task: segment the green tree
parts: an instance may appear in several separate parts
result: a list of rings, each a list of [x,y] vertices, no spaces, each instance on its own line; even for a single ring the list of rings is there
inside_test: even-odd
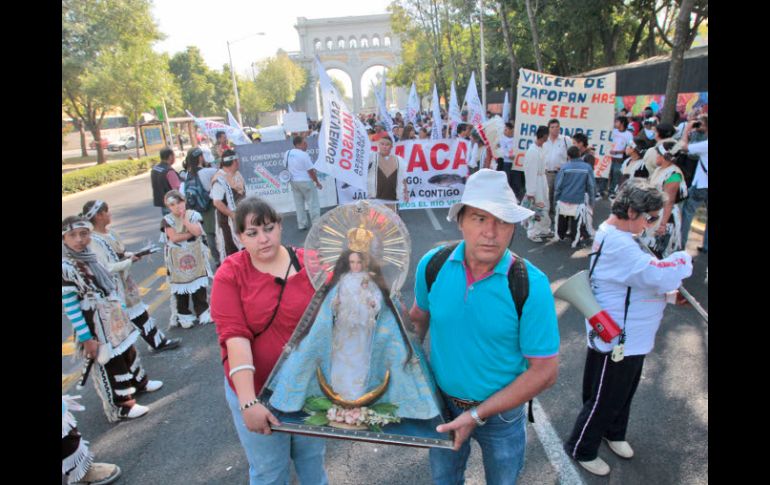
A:
[[[202,57],[198,48],[194,46],[188,46],[186,50],[173,55],[169,61],[169,69],[180,89],[183,108],[188,110],[197,116],[210,116],[217,112],[215,97],[216,88],[215,83],[217,76],[208,67]]]
[[[163,56],[155,53],[148,44],[141,45],[130,45],[128,48],[105,54],[104,62],[107,67],[107,75],[117,80],[114,94],[117,104],[128,117],[130,123],[134,124],[136,140],[140,140],[139,129],[139,124],[142,113],[156,106],[161,105],[170,92],[174,90],[172,77],[168,70],[168,65]],[[139,146],[137,142],[136,151],[136,156],[141,157]]]
[[[106,112],[116,107],[119,100],[115,93],[120,80],[110,75],[110,67],[106,61],[120,52],[137,45],[149,45],[163,37],[158,30],[150,11],[151,3],[147,0],[102,0],[98,1],[62,0],[62,109],[71,117],[80,121],[92,134],[97,143],[97,163],[105,163],[104,151],[101,145],[101,126]]]
[[[270,105],[273,110],[293,102],[298,94],[307,83],[307,74],[305,70],[291,60],[285,52],[279,51],[276,56],[260,62],[257,65],[258,71],[256,77],[256,84],[257,90],[265,103]]]

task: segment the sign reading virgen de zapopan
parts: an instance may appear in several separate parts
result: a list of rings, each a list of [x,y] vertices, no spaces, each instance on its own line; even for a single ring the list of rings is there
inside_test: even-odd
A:
[[[523,158],[530,143],[534,143],[538,125],[547,125],[549,120],[554,118],[559,120],[562,134],[570,137],[577,133],[584,133],[588,138],[588,145],[595,145],[595,156],[597,161],[594,169],[596,177],[609,177],[611,161],[610,151],[612,146],[611,134],[613,129],[614,119],[616,75],[612,73],[604,76],[581,78],[560,77],[521,68],[517,92],[516,120],[514,128],[513,169],[523,171]]]

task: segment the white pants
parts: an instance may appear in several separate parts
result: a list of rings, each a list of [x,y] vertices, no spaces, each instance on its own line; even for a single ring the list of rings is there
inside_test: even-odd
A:
[[[318,192],[315,185],[312,181],[300,182],[296,182],[292,181],[290,184],[292,189],[297,217],[298,229],[304,229],[309,228],[310,224],[308,222],[307,216],[305,208],[307,203],[307,209],[310,214],[311,223],[315,224],[320,217],[320,208],[318,196]]]

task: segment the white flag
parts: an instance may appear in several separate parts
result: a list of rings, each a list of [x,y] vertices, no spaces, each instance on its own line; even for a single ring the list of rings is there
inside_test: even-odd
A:
[[[293,113],[294,111],[291,106],[290,104],[287,105],[288,111],[289,113]]]
[[[339,93],[332,83],[318,57],[315,58],[319,78],[323,104],[323,119],[318,141],[319,155],[313,167],[319,171],[331,175],[336,179],[359,189],[366,190],[369,159],[371,151],[371,143],[365,128],[357,116],[348,109]]]
[[[393,133],[393,122],[387,110],[385,99],[385,80],[383,77],[383,88],[380,93],[376,88],[373,87],[374,92],[375,96],[378,106],[378,111],[380,122],[384,125],[385,129],[388,133],[391,138],[395,143],[395,139]]]
[[[196,117],[188,111],[185,112],[190,116],[205,135],[212,140],[216,140],[216,133],[223,130],[229,140],[236,145],[248,144],[252,142],[246,138],[242,130],[234,128],[228,125],[216,121],[201,119]]]
[[[451,130],[451,137],[455,137],[458,124],[462,122],[461,113],[458,103],[454,79],[451,86],[451,91],[449,105],[449,119]]]
[[[475,127],[480,125],[486,120],[484,109],[478,94],[475,82],[475,72],[473,72],[466,93],[464,101],[467,105],[468,113],[467,121]]]
[[[510,121],[510,103],[509,101],[508,92],[506,91],[504,100],[502,116],[503,121],[506,123]]]
[[[433,122],[432,121],[431,139],[433,140],[442,139],[442,122],[438,96],[437,91],[436,85],[434,82],[432,101],[431,106]]]
[[[419,100],[416,91],[416,87],[413,81],[411,88],[408,100],[406,121],[407,123],[411,122],[416,129],[417,124],[416,122],[417,114],[419,110]]]
[[[232,137],[228,133],[228,138],[236,145],[246,144],[250,144],[251,140],[245,135],[242,128],[229,110],[226,110],[228,115],[228,122],[229,126],[237,132]]]

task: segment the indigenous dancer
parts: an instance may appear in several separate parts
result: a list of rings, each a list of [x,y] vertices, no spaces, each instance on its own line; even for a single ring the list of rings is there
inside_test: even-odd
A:
[[[239,171],[239,160],[234,150],[224,150],[220,169],[214,177],[210,194],[213,203],[216,208],[216,243],[220,256],[220,264],[229,255],[241,250],[243,246],[235,230],[234,217],[236,206],[240,200],[245,197],[245,182]]]
[[[147,306],[141,299],[139,290],[130,273],[130,269],[133,263],[139,260],[139,257],[127,251],[120,237],[115,231],[106,228],[111,222],[111,212],[107,203],[101,200],[87,201],[83,208],[83,215],[93,226],[91,237],[92,242],[89,247],[96,255],[99,263],[111,273],[115,274],[118,290],[125,300],[126,311],[133,324],[138,328],[140,335],[153,351],[171,350],[179,345],[181,338],[169,339],[156,327],[154,319],[148,315]]]
[[[202,216],[196,211],[186,209],[184,196],[178,191],[172,189],[164,197],[164,203],[171,212],[162,219],[162,228],[165,234],[165,260],[169,275],[168,279],[171,292],[175,297],[172,307],[171,326],[178,324],[185,328],[190,328],[195,324],[196,316],[201,324],[212,323],[207,296],[207,289],[209,285],[209,277],[213,276],[207,256],[208,250],[203,241]],[[190,310],[190,295],[192,299],[194,314]]]
[[[93,383],[102,402],[107,419],[111,422],[140,417],[149,411],[148,407],[137,404],[133,396],[138,393],[156,391],[163,385],[162,381],[149,380],[133,345],[140,333],[130,322],[113,276],[97,261],[97,257],[89,248],[92,225],[80,216],[69,216],[62,221],[63,256],[62,261],[62,299],[66,313],[73,326],[79,350],[85,358],[94,360],[94,372]]]
[[[115,482],[121,474],[121,469],[117,465],[105,463],[93,463],[93,456],[88,447],[88,442],[83,440],[77,429],[77,422],[70,411],[81,411],[86,409],[74,399],[81,397],[65,395],[62,399],[62,473],[68,477],[67,485],[92,484],[104,485]]]
[[[682,249],[681,226],[681,201],[688,196],[688,192],[684,175],[679,167],[673,163],[675,142],[663,142],[655,148],[650,149],[656,151],[657,158],[655,162],[657,167],[651,175],[649,180],[651,184],[666,194],[667,198],[662,210],[660,221],[657,225],[645,231],[641,239],[655,254],[659,258],[666,258],[671,254]]]

